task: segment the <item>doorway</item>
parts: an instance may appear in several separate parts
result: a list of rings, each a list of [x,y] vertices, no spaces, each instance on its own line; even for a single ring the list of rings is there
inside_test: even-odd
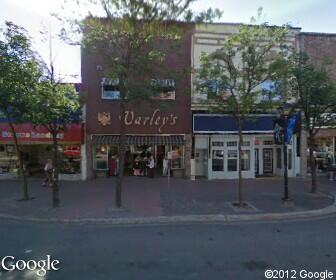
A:
[[[264,149],[263,150],[263,174],[266,175],[273,175],[273,149],[271,148],[266,148]]]
[[[256,147],[254,151],[255,153],[255,176],[259,176],[260,175],[259,172],[259,149],[257,148]]]

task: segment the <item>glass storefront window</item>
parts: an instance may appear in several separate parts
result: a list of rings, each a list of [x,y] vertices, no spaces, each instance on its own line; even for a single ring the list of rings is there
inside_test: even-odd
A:
[[[228,150],[228,157],[227,161],[228,171],[237,171],[237,165],[238,151],[236,150]]]
[[[14,172],[17,171],[17,163],[18,159],[14,145],[10,144],[4,145],[6,144],[2,144],[1,146],[0,144],[0,173]]]
[[[94,163],[95,163],[94,166],[96,170],[107,170],[108,168],[108,147],[105,145],[95,146]]]
[[[224,171],[224,151],[222,150],[213,150],[212,153],[212,170],[215,171]]]
[[[250,155],[250,151],[248,150],[242,150],[241,161],[241,165],[242,171],[246,171],[250,170],[250,162],[251,158]]]
[[[184,151],[183,146],[173,145],[172,146],[172,156],[171,165],[171,169],[180,169],[184,167]]]
[[[236,147],[238,144],[238,142],[236,141],[228,141],[227,143],[227,147]]]
[[[61,170],[62,173],[67,174],[73,174],[80,173],[80,167],[81,153],[81,149],[80,145],[67,145],[62,147],[63,157],[63,164]]]

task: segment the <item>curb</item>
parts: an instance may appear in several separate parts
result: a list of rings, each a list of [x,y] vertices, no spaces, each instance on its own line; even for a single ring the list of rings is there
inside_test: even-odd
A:
[[[322,209],[285,213],[272,213],[250,214],[234,214],[224,215],[220,214],[214,215],[195,215],[173,216],[144,217],[140,218],[95,218],[73,219],[42,218],[26,217],[15,216],[15,215],[0,214],[0,219],[6,219],[20,221],[44,223],[55,223],[99,225],[128,225],[173,224],[200,223],[200,224],[215,223],[225,223],[246,222],[269,221],[294,220],[297,219],[321,217],[336,214],[336,196],[333,196],[334,201],[333,204]]]

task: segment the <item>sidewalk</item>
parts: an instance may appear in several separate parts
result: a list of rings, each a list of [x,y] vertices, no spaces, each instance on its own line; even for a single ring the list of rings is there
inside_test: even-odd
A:
[[[169,220],[177,216],[186,218],[197,215],[216,215],[224,216],[230,215],[234,218],[241,216],[260,214],[266,215],[276,213],[287,215],[286,213],[302,213],[313,210],[322,209],[333,204],[333,197],[336,193],[336,182],[332,182],[320,177],[319,194],[310,194],[310,179],[289,179],[290,194],[295,204],[291,206],[284,206],[281,200],[283,193],[283,178],[263,178],[251,180],[244,180],[244,197],[251,207],[244,209],[233,208],[231,203],[237,200],[238,180],[199,180],[193,181],[182,179],[172,178],[168,184],[167,178],[157,178],[153,179],[137,177],[126,177],[123,186],[123,208],[118,210],[115,206],[115,178],[98,179],[84,182],[72,182],[60,181],[60,189],[61,207],[56,209],[51,208],[51,188],[41,187],[42,179],[29,179],[30,194],[34,199],[22,202],[17,200],[21,198],[22,188],[21,182],[17,180],[6,180],[0,181],[0,216],[29,219],[44,220],[87,220],[91,221],[98,220],[146,218],[164,217]],[[206,220],[206,216],[200,218]]]

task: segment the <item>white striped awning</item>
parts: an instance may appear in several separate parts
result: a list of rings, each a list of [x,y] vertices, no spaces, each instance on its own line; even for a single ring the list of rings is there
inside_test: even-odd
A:
[[[166,136],[156,135],[126,135],[126,145],[180,145],[184,145],[184,136],[182,135],[170,135]],[[93,135],[92,138],[93,143],[97,145],[116,144],[118,144],[120,140],[120,136],[118,135]]]

